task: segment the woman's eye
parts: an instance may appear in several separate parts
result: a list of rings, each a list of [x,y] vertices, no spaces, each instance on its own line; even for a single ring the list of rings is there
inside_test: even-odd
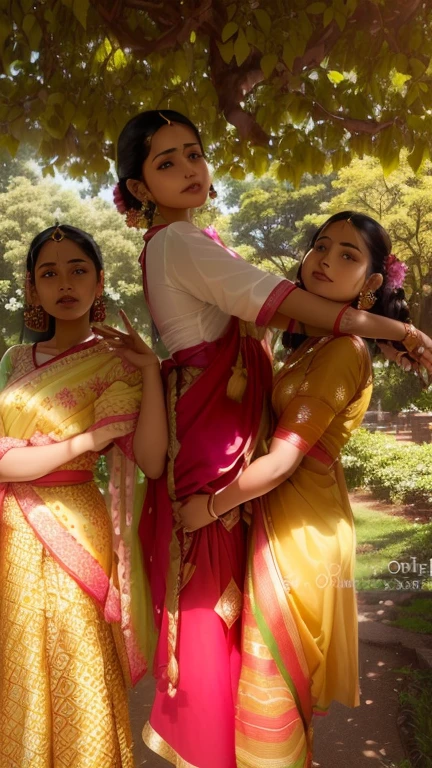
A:
[[[203,155],[201,153],[193,152],[189,155],[189,159],[193,160],[198,159],[203,157]]]
[[[342,258],[346,260],[350,260],[355,261],[355,260],[351,254],[347,253],[343,253],[342,256]]]
[[[161,164],[158,168],[158,170],[163,170],[172,166],[172,162],[170,161],[165,161],[165,162]]]
[[[43,278],[50,277],[56,274],[52,271],[47,271],[40,276]]]
[[[76,268],[78,269],[74,270],[74,274],[86,274],[86,270],[82,268]]]
[[[321,252],[325,250],[325,246],[323,245],[318,245],[316,246],[315,247],[316,251]]]

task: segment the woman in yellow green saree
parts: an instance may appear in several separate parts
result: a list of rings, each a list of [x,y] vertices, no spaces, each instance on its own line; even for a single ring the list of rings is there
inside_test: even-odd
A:
[[[87,233],[66,225],[47,229],[33,240],[27,258],[27,296],[26,325],[51,337],[34,345],[24,344],[9,348],[1,363],[0,420],[0,765],[9,768],[133,768],[126,683],[134,683],[145,673],[146,645],[150,631],[142,605],[137,610],[135,596],[143,597],[144,583],[134,542],[136,525],[133,506],[136,464],[153,478],[163,472],[167,438],[165,410],[158,360],[123,316],[127,331],[120,342],[108,342],[91,331],[91,322],[103,321],[103,265],[99,248]],[[110,472],[110,513],[93,477],[99,453],[106,448]]]
[[[236,710],[236,759],[238,768],[307,768],[312,765],[312,715],[324,714],[334,699],[348,706],[358,706],[357,617],[354,578],[355,546],[354,523],[339,457],[353,430],[360,425],[371,398],[372,371],[369,353],[362,340],[353,336],[333,337],[319,329],[305,326],[295,335],[287,333],[283,338],[292,351],[273,382],[273,407],[277,423],[267,454],[254,461],[230,486],[213,496],[194,496],[179,509],[180,518],[188,531],[218,522],[219,515],[254,498],[245,587],[242,635],[242,665]],[[391,253],[391,241],[381,226],[368,216],[347,211],[333,216],[317,230],[298,272],[299,284],[309,292],[336,301],[343,301],[374,312],[408,322],[408,311],[402,287],[405,268]]]

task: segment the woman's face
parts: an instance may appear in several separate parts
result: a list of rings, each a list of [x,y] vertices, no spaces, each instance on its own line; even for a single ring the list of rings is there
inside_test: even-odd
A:
[[[207,201],[210,184],[209,171],[199,143],[193,130],[187,125],[172,123],[161,128],[152,137],[149,154],[143,165],[142,173],[147,193],[162,213],[164,208],[179,210],[200,207]],[[130,190],[136,195],[136,190]]]
[[[66,238],[59,242],[48,240],[42,247],[38,255],[35,268],[35,284],[31,288],[31,298],[33,302],[39,303],[48,314],[59,320],[75,320],[82,317],[89,312],[97,296],[100,296],[103,290],[103,272],[98,279],[95,264],[74,241]]]
[[[320,234],[314,245],[304,258],[301,269],[301,277],[306,290],[317,295],[339,302],[352,302],[366,286],[370,279],[369,275],[371,268],[371,257],[368,247],[357,229],[348,220],[330,223]]]

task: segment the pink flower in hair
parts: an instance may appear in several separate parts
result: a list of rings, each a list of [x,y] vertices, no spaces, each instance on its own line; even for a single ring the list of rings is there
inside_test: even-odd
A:
[[[386,259],[384,265],[388,287],[393,290],[402,288],[408,270],[408,266],[397,258],[394,254],[390,254]]]
[[[123,196],[118,183],[117,183],[113,191],[113,200],[116,207],[119,213],[123,215],[127,212],[127,207],[124,200]]]

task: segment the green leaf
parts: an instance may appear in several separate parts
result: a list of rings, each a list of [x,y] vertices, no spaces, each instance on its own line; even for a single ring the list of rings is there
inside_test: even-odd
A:
[[[326,11],[327,5],[323,2],[314,2],[306,8],[307,13],[312,14],[312,15],[324,13]]]
[[[196,33],[193,29],[190,34],[190,42],[191,44],[195,44],[197,37]]]
[[[254,10],[254,14],[257,20],[260,27],[266,36],[269,36],[272,24],[271,18],[265,10],[257,9],[259,10]]]
[[[410,58],[409,65],[411,70],[415,78],[419,78],[423,75],[427,68],[427,64],[416,58]]]
[[[413,150],[410,154],[407,155],[407,160],[414,173],[417,173],[422,164],[424,158],[426,146],[423,142],[417,141]]]
[[[235,3],[231,3],[227,8],[227,15],[228,21],[230,21],[236,13],[237,7]]]
[[[245,172],[243,168],[243,167],[238,164],[233,164],[230,168],[229,172],[232,177],[237,180],[243,180],[245,177]]]
[[[118,48],[113,55],[110,60],[110,65],[109,70],[119,70],[125,68],[127,65],[127,59],[122,49]]]
[[[180,49],[175,52],[173,62],[174,60],[174,71],[179,77],[182,82],[187,81],[191,73],[191,69],[184,51]]]
[[[248,43],[245,35],[242,29],[240,29],[236,40],[234,44],[234,53],[236,60],[238,66],[240,67],[248,57],[250,52],[250,47]]]
[[[338,26],[341,32],[342,31],[343,31],[346,25],[346,20],[347,22],[346,16],[342,13],[336,10],[335,12],[334,10],[334,17]]]
[[[394,72],[391,78],[391,81],[394,87],[401,91],[402,91],[404,87],[406,82],[411,79],[411,75],[407,75],[400,72]]]
[[[326,27],[333,21],[334,15],[333,7],[331,6],[329,7],[328,7],[324,13],[323,20],[323,26]]]
[[[275,54],[267,54],[261,58],[260,65],[266,79],[270,77],[278,61],[278,56]]]
[[[283,47],[283,60],[289,70],[292,71],[294,63],[296,56],[296,54],[292,46],[289,42],[286,42]]]
[[[73,5],[73,12],[75,16],[78,20],[85,30],[87,26],[87,18],[89,6],[89,0],[74,0]]]
[[[224,44],[217,41],[217,45],[222,59],[226,64],[230,63],[233,57],[234,53],[234,44],[232,40],[231,40]]]
[[[227,41],[238,31],[239,27],[237,23],[230,21],[224,27],[221,34],[221,39],[224,44]]]
[[[341,72],[335,70],[331,70],[327,72],[327,76],[331,83],[336,84],[336,85],[343,81],[344,81],[345,77],[344,76]]]

